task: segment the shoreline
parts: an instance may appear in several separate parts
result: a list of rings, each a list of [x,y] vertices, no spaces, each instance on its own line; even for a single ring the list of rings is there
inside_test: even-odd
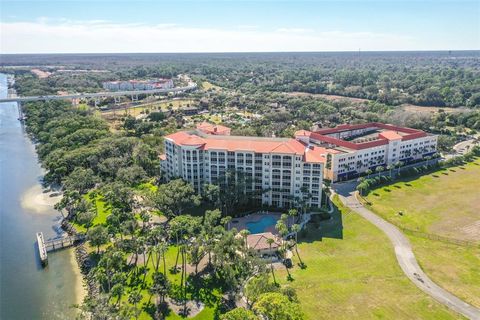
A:
[[[52,191],[45,192],[41,185],[37,183],[25,191],[20,200],[22,207],[34,214],[51,214],[53,213],[62,214],[54,209],[54,205],[60,201],[62,197],[62,194],[51,196],[56,192]],[[85,282],[84,276],[78,263],[76,257],[75,246],[74,248],[68,248],[69,260],[74,276],[74,300],[76,304],[81,305],[84,299],[88,294],[88,292],[84,284]]]
[[[45,192],[40,184],[35,184],[23,193],[20,200],[22,208],[23,208],[37,214],[50,214],[54,209],[54,205],[60,201],[62,197],[60,194],[56,195],[53,191]]]
[[[75,248],[71,248],[70,250],[69,248],[70,263],[72,267],[73,273],[75,277],[74,285],[75,289],[75,299],[74,299],[76,304],[80,305],[82,304],[84,299],[88,294],[88,292],[85,286],[85,280],[77,261],[76,256]]]

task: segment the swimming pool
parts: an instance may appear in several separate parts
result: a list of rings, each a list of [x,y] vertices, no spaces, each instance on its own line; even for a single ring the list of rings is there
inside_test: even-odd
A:
[[[270,216],[266,215],[268,216],[263,216],[257,221],[251,222],[247,222],[246,225],[247,228],[250,232],[252,234],[262,233],[266,231],[267,228],[271,226],[275,226],[277,220],[274,216]]]

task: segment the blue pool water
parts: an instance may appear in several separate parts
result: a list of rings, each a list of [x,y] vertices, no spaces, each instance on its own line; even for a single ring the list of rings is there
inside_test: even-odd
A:
[[[247,222],[246,225],[247,228],[250,232],[252,234],[262,233],[265,232],[267,228],[271,226],[275,226],[277,219],[273,216],[263,216],[259,221],[251,222]]]

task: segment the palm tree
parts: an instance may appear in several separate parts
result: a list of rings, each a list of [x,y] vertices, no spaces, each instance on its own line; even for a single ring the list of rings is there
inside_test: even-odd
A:
[[[392,170],[394,167],[394,165],[388,165],[387,168],[388,171],[389,169],[389,175],[391,179],[392,177]]]
[[[398,175],[400,175],[400,171],[401,167],[405,164],[403,163],[405,162],[399,161],[395,163],[395,165],[398,169]]]
[[[151,216],[147,211],[143,211],[140,213],[140,217],[142,222],[142,227],[141,231],[143,235],[143,232],[144,234],[145,228],[148,224],[150,220]]]
[[[137,319],[139,315],[140,312],[138,312],[137,304],[141,301],[143,297],[141,293],[138,289],[136,289],[130,293],[128,297],[128,301],[129,303],[134,305],[135,313],[136,316],[134,317]]]
[[[367,175],[367,180],[372,173],[372,170],[371,169],[367,169],[365,172]]]
[[[111,292],[111,297],[117,297],[116,306],[120,301],[121,297],[122,297],[125,290],[125,289],[123,285],[124,284],[118,283],[112,287],[110,294]]]
[[[283,219],[279,219],[281,220],[278,220],[275,227],[279,234],[281,235],[282,239],[282,244],[281,255],[285,258],[287,250],[286,246],[286,242],[284,239],[288,233],[288,230]],[[291,275],[287,266],[285,265],[288,275],[287,279],[292,279]]]
[[[275,285],[277,284],[275,275],[273,265],[273,255],[271,255],[271,263],[270,263],[272,275]],[[269,250],[271,254],[272,244],[274,243],[274,239],[270,238],[269,237],[266,241],[269,246]]]
[[[295,235],[295,250],[298,258],[300,262],[300,266],[304,267],[304,264],[298,252],[298,232],[302,231],[300,225],[296,224],[294,224],[291,228]]]
[[[288,211],[288,215],[292,217],[297,217],[298,215],[298,210],[293,208],[289,210]],[[294,220],[296,220],[295,218]]]
[[[160,298],[160,302],[164,302],[166,294],[168,293],[170,285],[167,278],[164,274],[159,272],[155,272],[152,277],[152,284],[150,288],[150,293],[149,302],[154,294],[158,295]]]
[[[240,231],[240,235],[243,237],[244,241],[244,250],[246,254],[247,251],[247,238],[250,233],[251,232],[247,229],[244,229]]]
[[[426,156],[428,157],[425,157],[427,167],[429,164],[429,160],[433,159],[432,158],[431,156]]]
[[[379,166],[375,168],[375,171],[379,174],[384,171],[384,167],[383,166]]]

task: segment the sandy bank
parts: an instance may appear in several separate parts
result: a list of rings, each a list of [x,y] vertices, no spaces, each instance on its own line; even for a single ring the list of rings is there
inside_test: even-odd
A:
[[[75,287],[75,303],[77,304],[81,304],[83,303],[83,299],[85,298],[87,294],[87,290],[85,286],[84,285],[83,276],[76,260],[75,253],[75,249],[69,249],[70,262],[75,276],[75,281],[74,285]]]
[[[43,192],[42,187],[38,184],[37,184],[27,190],[22,196],[21,200],[21,204],[24,209],[40,214],[45,213],[51,213],[55,204],[60,201],[62,195],[55,196],[51,196],[53,192]]]
[[[44,192],[43,188],[38,183],[27,190],[22,196],[20,200],[23,208],[35,214],[50,214],[55,211],[53,207],[58,202],[61,200],[62,195],[51,196],[53,192]],[[69,257],[69,262],[74,273],[75,303],[80,304],[82,303],[84,298],[87,294],[86,288],[84,287],[83,278],[75,256],[75,249],[68,249]]]

